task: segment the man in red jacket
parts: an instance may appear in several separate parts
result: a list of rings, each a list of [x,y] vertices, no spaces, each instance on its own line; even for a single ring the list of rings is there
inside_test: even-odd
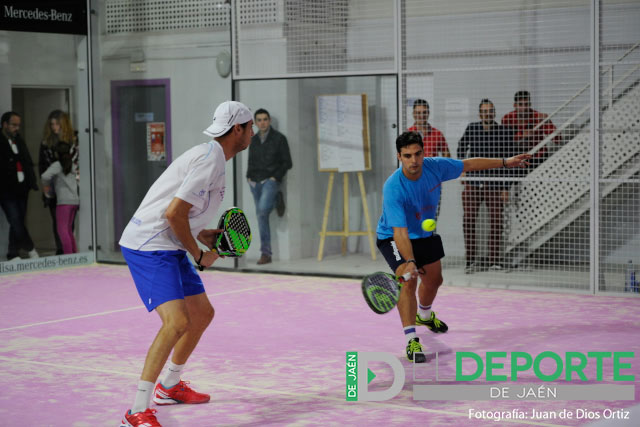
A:
[[[443,157],[451,157],[447,143],[441,131],[431,125],[428,121],[430,113],[428,101],[421,99],[416,99],[413,104],[413,117],[415,121],[413,125],[406,130],[417,132],[421,135],[423,142],[424,157],[435,157],[440,155]]]
[[[528,91],[517,91],[514,97],[514,110],[506,114],[502,119],[502,125],[508,126],[514,128],[514,141],[518,151],[527,151],[533,148],[549,135],[556,131],[556,127],[551,120],[547,119],[548,115],[537,111],[531,108],[530,94]],[[540,164],[547,155],[547,149],[543,147],[533,154],[533,164]],[[562,137],[559,133],[553,137],[553,141],[559,145],[562,141]]]

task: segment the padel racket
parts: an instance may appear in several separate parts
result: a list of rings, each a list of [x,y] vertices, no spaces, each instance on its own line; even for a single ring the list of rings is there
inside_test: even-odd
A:
[[[406,273],[402,276],[397,278],[394,275],[383,272],[377,272],[363,278],[361,287],[364,298],[371,309],[378,314],[384,314],[392,310],[396,305],[399,299],[400,293],[400,289],[403,283],[407,281],[411,278],[411,273]]]
[[[240,208],[232,207],[223,213],[218,224],[218,228],[224,231],[218,235],[215,244],[215,249],[219,255],[230,257],[240,257],[245,254],[249,247],[251,242],[251,232],[249,224],[244,213]]]

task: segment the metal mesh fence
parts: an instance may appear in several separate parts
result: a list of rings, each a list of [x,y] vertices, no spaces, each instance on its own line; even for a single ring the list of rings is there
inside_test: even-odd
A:
[[[240,0],[234,3],[235,23],[234,36],[237,43],[234,78],[255,78],[288,77],[300,75],[319,74],[327,75],[390,72],[394,71],[394,2],[370,2],[363,0],[322,0],[318,1],[286,0],[264,2],[253,0]],[[242,18],[248,14],[257,14],[265,8],[265,4],[269,4],[268,8],[273,18],[267,23]],[[279,53],[275,58],[271,55],[275,52]]]
[[[229,26],[229,8],[225,6],[223,1],[215,0],[108,0],[105,4],[105,33],[109,35],[126,34],[145,32],[170,32],[190,30],[199,30],[208,28]]]
[[[636,25],[640,17],[640,4],[615,1],[602,1],[600,12],[599,115],[599,129],[597,141],[599,152],[597,186],[598,232],[597,248],[599,272],[596,285],[599,290],[616,292],[639,293],[638,280],[634,277],[640,266],[640,175],[640,27]]]
[[[640,3],[636,1],[601,0],[597,11],[590,0],[454,0],[445,2],[433,0],[267,0],[239,0],[231,1],[233,78],[251,83],[244,87],[264,87],[254,82],[272,80],[260,97],[243,89],[240,96],[277,104],[289,132],[307,136],[313,144],[314,102],[308,94],[357,92],[369,93],[370,109],[384,119],[372,126],[372,140],[393,142],[390,133],[412,129],[421,132],[427,154],[457,157],[506,157],[523,151],[533,154],[532,166],[524,170],[472,174],[444,184],[437,229],[444,239],[446,252],[445,266],[458,282],[583,291],[632,292],[635,288],[631,276],[640,264],[640,227],[639,223],[640,193]],[[164,18],[172,29],[186,30],[191,26],[226,25],[213,3],[203,1],[175,2],[125,2],[113,0],[110,32],[158,31],[157,16],[131,9],[128,17],[118,15],[128,4],[170,8],[171,15]],[[386,76],[364,89],[336,78],[332,87],[317,77]],[[303,175],[287,191],[307,194]],[[394,155],[393,147],[384,147],[373,156]]]
[[[443,186],[438,228],[447,249],[446,268],[460,272],[460,280],[585,291],[595,283],[596,289],[616,292],[625,290],[625,279],[640,261],[638,217],[639,191],[640,55],[639,2],[603,1],[595,12],[589,0],[493,1],[454,0],[449,2],[416,0],[396,1],[340,1],[313,2],[285,1],[278,4],[284,9],[281,15],[282,66],[277,70],[268,69],[263,76],[338,75],[345,73],[384,73],[394,69],[398,76],[399,130],[416,130],[422,133],[426,154],[457,157],[505,157],[526,151],[533,155],[532,166],[524,170],[471,174]],[[243,55],[241,47],[237,53],[238,68],[235,78],[255,77],[256,56]],[[252,46],[247,36],[250,25],[240,25],[236,37],[239,45]],[[599,100],[592,99],[592,72],[599,72]],[[594,212],[598,212],[599,227],[592,224]],[[598,108],[597,121],[592,123],[592,109]],[[260,31],[252,27],[252,38],[259,39]],[[592,43],[594,33],[600,36],[597,44]]]
[[[589,102],[590,56],[590,3],[586,1],[553,1],[527,2],[495,1],[479,3],[470,1],[439,2],[433,1],[407,1],[404,19],[406,27],[406,77],[405,81],[406,129],[418,122],[412,102],[425,96],[429,106],[428,124],[421,127],[431,136],[437,128],[444,136],[453,157],[507,157],[515,153],[530,152],[534,157],[530,168],[518,171],[499,171],[465,176],[459,186],[446,186],[441,209],[449,211],[445,217],[455,217],[444,238],[453,244],[455,251],[448,250],[448,266],[459,265],[470,277],[464,280],[488,283],[506,281],[540,287],[587,290],[590,284],[589,271],[590,236],[588,222],[590,168]]]

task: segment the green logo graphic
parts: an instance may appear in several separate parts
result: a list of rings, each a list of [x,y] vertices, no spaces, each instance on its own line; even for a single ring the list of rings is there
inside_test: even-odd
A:
[[[390,399],[397,395],[403,389],[405,378],[405,372],[400,361],[393,354],[381,352],[346,352],[346,401],[382,401]],[[389,365],[393,371],[394,377],[392,385],[386,390],[373,392],[368,390],[368,385],[377,376],[368,367],[369,361],[383,362]]]
[[[368,371],[368,383],[370,383],[376,376],[369,368]]]
[[[483,356],[473,352],[455,352],[455,378],[439,378],[439,364],[437,351],[432,366],[436,378],[416,378],[416,365],[412,364],[414,381],[430,382],[431,384],[413,384],[413,400],[419,400],[514,400],[538,401],[543,400],[588,400],[611,401],[635,399],[635,385],[604,384],[603,362],[610,359],[613,372],[610,379],[616,382],[635,382],[635,375],[620,372],[632,368],[632,363],[620,359],[634,359],[634,352],[568,352],[561,354],[550,351],[544,351],[534,356],[525,352],[487,352]],[[381,401],[393,398],[403,389],[406,371],[396,355],[383,352],[346,352],[346,401]],[[368,386],[377,376],[367,367],[371,361],[387,363],[393,372],[393,383],[388,389],[380,391],[369,391]],[[530,379],[531,375],[521,375],[530,370],[541,383],[517,384],[518,376]],[[588,378],[584,368],[595,365],[595,377]],[[466,384],[438,384],[439,381],[452,382],[466,382]],[[473,373],[469,373],[469,363],[473,364]],[[594,381],[599,384],[576,385]],[[540,367],[546,359],[544,372]],[[479,384],[467,384],[476,380]],[[462,370],[465,360],[467,369]],[[548,384],[553,381],[561,384]]]
[[[590,352],[586,353],[576,352],[566,352],[564,357],[552,351],[544,351],[535,357],[525,352],[486,352],[485,363],[481,356],[473,352],[456,352],[456,381],[472,381],[478,379],[486,367],[486,381],[517,381],[519,372],[525,372],[533,369],[534,375],[542,381],[548,382],[563,379],[567,381],[578,379],[585,381],[591,380],[583,372],[590,359],[596,364],[596,381],[603,381],[603,359],[613,359],[613,381],[635,381],[635,375],[624,375],[620,373],[620,369],[631,369],[631,363],[623,363],[620,358],[634,358],[634,352]],[[476,371],[472,374],[466,375],[462,373],[462,363],[464,358],[473,360],[476,366]],[[540,366],[544,359],[552,360],[555,365],[554,373],[549,374],[543,373]],[[510,378],[506,375],[498,375],[493,372],[496,370],[505,369],[504,363],[498,359],[506,359],[508,356],[510,360]]]
[[[358,386],[357,382],[358,354],[357,352],[346,352],[346,401],[358,401]]]

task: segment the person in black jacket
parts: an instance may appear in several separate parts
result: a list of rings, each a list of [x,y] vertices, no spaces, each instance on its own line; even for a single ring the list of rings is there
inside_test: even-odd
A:
[[[10,227],[7,260],[19,259],[19,249],[27,251],[30,258],[37,258],[38,254],[25,224],[28,196],[29,190],[38,190],[36,179],[33,169],[33,163],[27,147],[18,133],[21,125],[21,117],[16,113],[11,111],[3,114],[0,120],[2,128],[0,135],[0,204],[5,214]]]
[[[261,256],[257,263],[259,265],[270,263],[272,259],[271,239],[269,221],[269,216],[275,205],[278,197],[280,185],[286,173],[293,166],[286,137],[281,133],[271,127],[271,120],[269,112],[264,109],[258,109],[255,113],[255,123],[260,131],[253,136],[249,150],[247,177],[255,202],[261,243]]]
[[[466,259],[465,274],[480,270],[480,266],[476,257],[476,220],[480,204],[484,202],[488,210],[490,223],[488,249],[488,264],[490,270],[502,270],[500,255],[504,208],[508,200],[511,182],[494,180],[465,181],[462,196],[464,214],[463,223],[463,229],[465,241]],[[479,106],[479,112],[480,122],[469,123],[458,145],[457,155],[459,159],[477,157],[496,157],[508,158],[514,154],[513,131],[511,127],[501,125],[495,122],[495,106],[489,99],[483,99]],[[496,169],[490,171],[468,172],[466,177],[499,178],[507,178],[511,173],[509,169]]]

